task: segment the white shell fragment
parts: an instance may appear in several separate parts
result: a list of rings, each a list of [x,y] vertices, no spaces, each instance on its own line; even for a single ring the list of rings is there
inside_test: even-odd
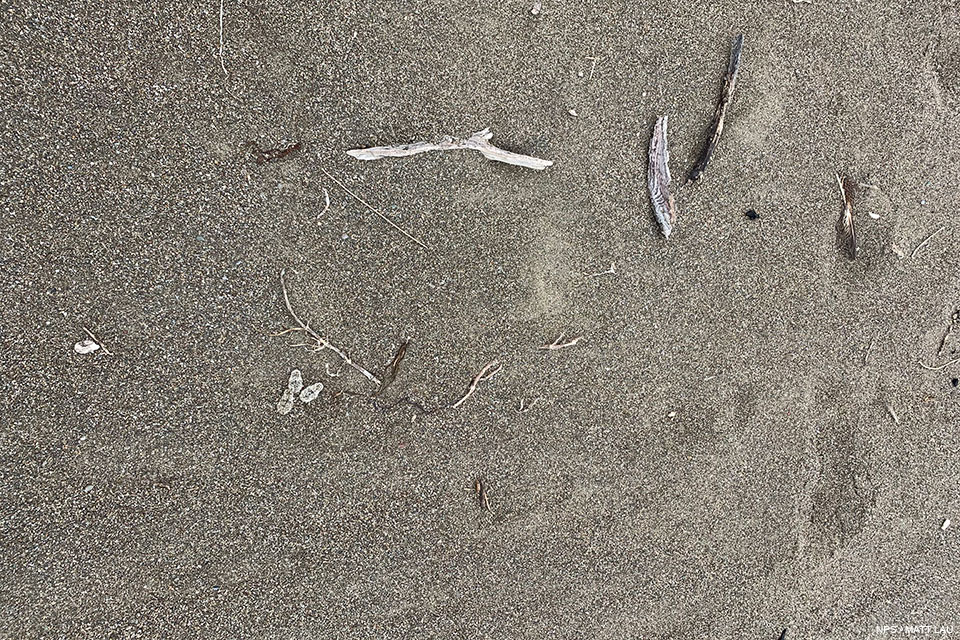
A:
[[[99,344],[89,338],[75,343],[74,348],[75,352],[79,354],[89,354],[101,348]]]
[[[949,518],[945,518],[941,526],[941,530],[946,530],[951,525],[951,521]]]
[[[293,369],[290,374],[288,383],[288,387],[292,394],[298,394],[303,388],[303,378],[299,369]]]
[[[532,7],[531,12],[534,15],[539,15],[542,9],[542,3],[540,2],[535,2]]]
[[[318,382],[306,387],[300,392],[299,396],[300,402],[307,403],[311,402],[317,398],[324,388],[323,382]]]

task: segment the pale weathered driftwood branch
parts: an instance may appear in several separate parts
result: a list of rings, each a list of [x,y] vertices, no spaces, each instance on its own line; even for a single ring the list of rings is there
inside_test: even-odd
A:
[[[488,141],[494,136],[487,128],[465,139],[459,139],[445,136],[438,142],[419,142],[362,149],[354,149],[346,152],[353,157],[365,161],[396,157],[406,157],[426,152],[456,150],[474,150],[479,152],[487,159],[537,170],[542,170],[553,165],[552,161],[515,153],[499,148]]]

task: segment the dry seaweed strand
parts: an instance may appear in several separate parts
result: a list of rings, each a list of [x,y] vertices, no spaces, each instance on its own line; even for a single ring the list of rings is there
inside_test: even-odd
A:
[[[288,312],[298,326],[274,335],[281,335],[290,331],[302,331],[315,341],[315,345],[296,345],[300,346],[309,346],[318,351],[326,349],[335,353],[349,366],[355,369],[376,385],[380,385],[381,381],[366,369],[355,362],[340,349],[321,336],[304,322],[300,318],[293,309],[290,302],[287,288],[285,282],[285,269],[280,271],[280,278],[285,306]]]
[[[651,200],[655,215],[664,236],[669,237],[676,219],[677,211],[675,201],[669,190],[671,179],[669,168],[669,153],[667,143],[667,136],[668,116],[664,115],[657,119],[651,139],[649,153],[648,184]]]
[[[714,114],[714,118],[710,135],[698,162],[690,172],[688,177],[688,181],[697,181],[705,171],[718,144],[719,139],[723,130],[727,111],[736,87],[744,38],[744,34],[740,34],[733,41],[722,95]]]
[[[262,164],[279,160],[299,151],[303,148],[302,142],[297,142],[291,145],[284,147],[263,150],[254,142],[252,141],[247,143],[251,150],[258,164]]]
[[[857,241],[855,225],[853,215],[853,205],[855,186],[852,180],[846,176],[842,177],[838,172],[836,176],[844,205],[843,210],[836,226],[839,246],[847,255],[850,260],[855,260],[857,253]]]
[[[468,398],[472,396],[480,382],[490,379],[503,369],[498,359],[487,364],[472,380],[468,390],[463,397],[450,407],[455,409],[465,402]]]
[[[438,142],[419,142],[349,150],[347,154],[357,159],[367,161],[411,156],[426,152],[457,150],[476,150],[488,159],[535,170],[542,170],[553,165],[552,161],[506,151],[489,142],[493,135],[488,128],[475,133],[465,140],[445,136]]]
[[[409,341],[406,341],[401,344],[391,362],[385,369],[380,388],[372,396],[377,396],[387,389],[396,379],[399,372],[400,363],[401,363],[406,354]]]

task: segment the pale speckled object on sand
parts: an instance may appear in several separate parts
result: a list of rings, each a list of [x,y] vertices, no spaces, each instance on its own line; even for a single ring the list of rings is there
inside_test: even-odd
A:
[[[669,153],[667,139],[668,115],[663,115],[657,119],[650,142],[649,151],[648,184],[650,197],[656,219],[664,236],[669,238],[676,219],[676,205],[673,196],[670,192],[671,176],[669,166]]]

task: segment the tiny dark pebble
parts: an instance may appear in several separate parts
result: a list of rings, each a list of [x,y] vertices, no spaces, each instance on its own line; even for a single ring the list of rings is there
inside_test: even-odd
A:
[[[960,386],[960,378],[953,378],[951,381],[953,387],[957,387]]]
[[[751,220],[755,220],[759,218],[760,217],[758,213],[754,209],[750,209],[745,212],[745,216],[749,219]]]

